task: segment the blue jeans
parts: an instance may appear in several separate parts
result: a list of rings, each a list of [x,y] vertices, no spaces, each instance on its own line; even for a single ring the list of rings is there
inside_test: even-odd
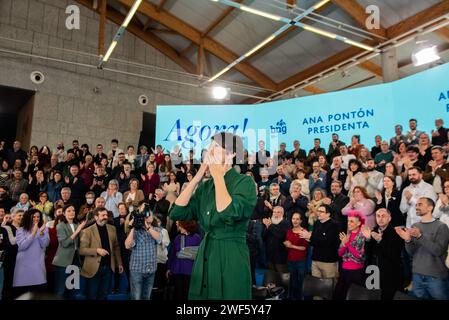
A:
[[[412,295],[420,299],[449,300],[448,278],[439,278],[417,274],[413,274],[413,286]]]
[[[301,261],[288,261],[288,268],[290,272],[289,293],[289,299],[294,300],[303,300],[303,282],[306,274],[307,266],[307,260],[303,260]]]
[[[71,274],[66,274],[66,267],[62,267],[56,266],[55,275],[55,294],[56,294],[58,298],[62,299],[66,298],[71,300],[75,298],[75,289],[70,290],[66,288],[66,281],[67,277]]]
[[[131,300],[151,300],[151,294],[155,277],[155,273],[143,273],[132,271],[130,271],[130,296]]]
[[[97,272],[93,278],[87,279],[87,300],[106,300],[108,295],[112,276],[112,271],[110,266],[100,266]]]

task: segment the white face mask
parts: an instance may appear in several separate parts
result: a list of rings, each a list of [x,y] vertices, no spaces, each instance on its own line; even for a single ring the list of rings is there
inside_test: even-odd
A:
[[[86,199],[86,203],[90,205],[94,203],[94,199]]]

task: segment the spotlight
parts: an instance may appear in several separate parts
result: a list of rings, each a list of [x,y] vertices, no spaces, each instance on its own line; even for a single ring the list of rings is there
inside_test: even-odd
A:
[[[229,100],[230,98],[230,88],[220,87],[221,86],[217,86],[212,88],[212,97],[217,100]]]
[[[412,54],[412,58],[413,64],[416,67],[431,63],[440,60],[440,57],[437,50],[437,46],[431,46],[427,47],[421,48]]]

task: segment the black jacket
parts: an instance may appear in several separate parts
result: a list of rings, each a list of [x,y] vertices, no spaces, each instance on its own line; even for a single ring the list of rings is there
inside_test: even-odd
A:
[[[347,225],[347,216],[343,215],[342,213],[342,209],[348,204],[350,200],[348,196],[347,196],[342,193],[341,193],[336,196],[332,195],[331,198],[332,201],[330,205],[331,209],[331,218],[340,225],[340,230],[345,231],[346,233]]]
[[[294,212],[295,213],[300,213],[301,215],[301,219],[303,222],[303,226],[304,228],[307,224],[307,220],[305,216],[305,214],[308,210],[307,206],[308,202],[308,198],[304,196],[300,195],[300,197],[294,201],[293,200],[291,196],[288,196],[284,204],[284,215],[289,222],[291,223],[291,218]]]
[[[404,241],[399,237],[391,224],[382,232],[382,240],[378,242],[372,238],[370,240],[365,242],[365,249],[367,256],[367,265],[376,265],[379,267],[380,275],[380,287],[382,291],[382,299],[387,299],[391,300],[397,290],[401,289],[402,283],[402,274],[401,253],[404,246]],[[376,227],[373,231],[379,233],[379,227]]]
[[[327,172],[327,176],[326,183],[327,181],[326,191],[327,191],[329,195],[331,191],[331,185],[333,181],[332,176],[335,170],[336,169],[332,169]],[[344,187],[344,185],[347,177],[347,170],[342,168],[340,168],[338,175],[336,180],[340,181]]]
[[[331,219],[323,223],[319,221],[315,223],[311,238],[310,243],[313,248],[312,260],[315,261],[330,263],[337,262],[339,258],[338,254],[338,250],[340,245],[339,232],[339,225]]]
[[[394,227],[399,226],[404,226],[406,221],[404,214],[400,211],[401,194],[398,190],[393,190],[392,193],[390,200],[388,202],[388,206],[386,206],[385,195],[385,190],[382,194],[382,200],[380,204],[379,205],[376,201],[376,211],[381,208],[386,208],[391,213],[392,219],[392,220],[390,224]]]
[[[290,227],[288,221],[284,219],[278,225],[272,224],[267,228],[266,227],[263,233],[263,237],[265,240],[267,257],[269,261],[274,264],[287,264],[287,257],[288,253],[286,248],[283,243],[285,240],[287,231]]]

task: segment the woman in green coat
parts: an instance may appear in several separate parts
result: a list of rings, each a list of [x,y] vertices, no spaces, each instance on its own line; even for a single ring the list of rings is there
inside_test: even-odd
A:
[[[243,146],[241,138],[230,133],[220,133],[215,135],[202,164],[198,172],[186,188],[176,200],[170,213],[171,220],[197,220],[201,227],[204,234],[194,265],[190,283],[189,300],[219,299],[228,300],[247,300],[252,298],[251,291],[251,278],[249,253],[246,241],[246,235],[249,218],[252,213],[257,201],[254,182],[251,177],[239,174],[232,167],[233,159],[236,155],[236,151],[243,152]],[[200,183],[204,173],[208,168],[213,179]]]

